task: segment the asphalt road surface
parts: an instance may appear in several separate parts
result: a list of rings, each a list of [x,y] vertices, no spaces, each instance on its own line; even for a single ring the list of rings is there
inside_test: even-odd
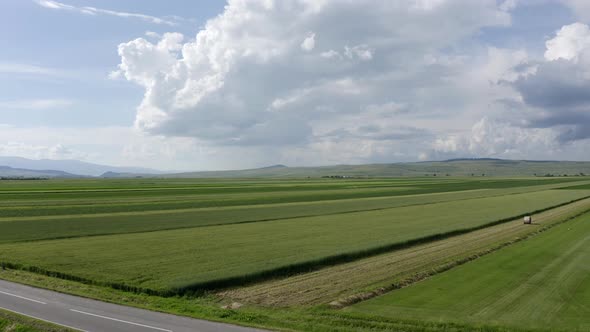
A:
[[[0,280],[0,308],[23,315],[82,331],[95,332],[124,332],[134,332],[145,331],[156,332],[160,331],[167,332],[251,332],[260,330],[166,314],[97,301],[26,286],[19,284]]]

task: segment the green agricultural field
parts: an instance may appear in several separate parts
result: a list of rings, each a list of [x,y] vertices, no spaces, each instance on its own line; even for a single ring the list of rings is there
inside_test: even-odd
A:
[[[353,261],[312,272],[268,281],[221,291],[217,294],[222,298],[243,303],[250,303],[267,307],[286,307],[328,304],[333,307],[342,307],[424,279],[430,276],[504,247],[517,241],[521,241],[582,214],[590,211],[590,199],[586,199],[534,215],[535,225],[524,225],[520,219],[455,236]]]
[[[185,201],[146,202],[130,204],[107,203],[81,207],[77,205],[59,205],[47,207],[23,206],[0,208],[0,226],[2,230],[0,234],[0,243],[37,240],[153,231],[273,220],[376,210],[415,205],[422,205],[443,202],[457,201],[538,191],[567,186],[571,184],[558,183],[499,189],[479,189],[415,195],[403,195],[380,197],[328,200],[309,202],[241,205],[223,207],[185,208],[186,202],[196,205],[203,202],[202,198]],[[121,207],[125,208],[123,212],[117,212]],[[95,213],[99,210],[104,212]]]
[[[590,190],[546,190],[537,192],[499,196],[378,210],[244,224],[239,224],[142,233],[0,245],[0,261],[53,271],[101,283],[123,285],[164,292],[206,288],[214,286],[230,285],[295,271],[308,269],[317,265],[335,263],[392,249],[407,242],[456,231],[476,228],[505,219],[590,196]]]
[[[590,235],[590,213],[574,220],[556,227],[534,238],[504,249],[410,287],[352,306],[349,310],[380,315],[430,320],[448,319],[511,325],[524,327],[545,327],[583,331],[590,330]]]
[[[479,319],[463,323],[448,323],[454,317],[442,317],[436,324],[425,321],[418,315],[401,319],[385,311],[378,316],[346,308],[354,303],[406,286],[433,275],[451,273],[456,266],[493,252],[503,253],[517,242],[527,243],[553,230],[540,233],[590,209],[590,180],[584,177],[542,178],[425,177],[421,178],[320,179],[84,179],[34,181],[0,181],[0,260],[7,269],[0,272],[2,278],[119,303],[196,317],[291,330],[334,331],[384,330],[429,331],[509,331],[501,327],[475,326]],[[534,212],[536,225],[522,225],[521,216]],[[245,306],[237,311],[228,311],[220,306],[236,301]]]

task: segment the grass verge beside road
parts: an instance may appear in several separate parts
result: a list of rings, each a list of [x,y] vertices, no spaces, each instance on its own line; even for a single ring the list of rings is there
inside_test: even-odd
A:
[[[0,332],[75,332],[73,330],[39,320],[18,314],[0,308]]]

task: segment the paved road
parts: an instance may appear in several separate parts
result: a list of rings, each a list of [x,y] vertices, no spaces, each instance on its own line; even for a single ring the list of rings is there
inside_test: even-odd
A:
[[[143,332],[147,331],[154,332],[162,331],[167,332],[226,332],[252,332],[260,330],[176,316],[102,302],[31,287],[15,283],[0,280],[0,308],[81,331],[98,332],[104,331],[113,332]]]

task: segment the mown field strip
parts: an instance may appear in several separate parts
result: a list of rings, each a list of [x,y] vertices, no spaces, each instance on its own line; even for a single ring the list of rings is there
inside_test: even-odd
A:
[[[586,214],[573,220],[553,228],[536,237],[499,251],[410,287],[351,306],[348,310],[358,312],[369,312],[373,314],[434,321],[444,319],[507,324],[514,326],[550,328],[563,330],[580,331],[590,331],[590,267],[590,214]]]
[[[238,223],[254,222],[337,214],[387,209],[406,206],[432,204],[436,203],[499,196],[527,192],[534,189],[526,187],[500,190],[482,190],[382,198],[343,200],[307,203],[293,203],[222,208],[182,209],[172,210],[98,214],[8,218],[0,218],[0,226],[3,231],[0,235],[0,242],[33,241],[39,240],[142,232]]]
[[[76,237],[145,232],[217,225],[265,221],[358,212],[379,210],[406,206],[472,199],[523,193],[564,186],[560,184],[548,185],[486,190],[480,189],[464,191],[388,197],[366,198],[298,203],[266,204],[258,204],[251,206],[243,206],[189,209],[153,210],[147,207],[140,211],[65,215],[52,215],[43,208],[30,210],[42,215],[33,217],[0,217],[0,243],[23,241],[36,241],[46,239],[59,239]],[[157,207],[157,203],[146,204],[152,208]],[[105,210],[110,210],[110,205],[100,206]],[[76,212],[73,207],[69,212]],[[0,208],[0,215],[4,212]],[[173,209],[174,205],[168,207]]]
[[[334,305],[347,305],[420,280],[439,270],[442,270],[471,257],[475,257],[559,223],[590,209],[590,198],[535,215],[535,225],[523,225],[520,219],[469,233],[397,251],[286,278],[273,280],[244,287],[218,292],[218,296],[229,300],[266,306],[295,306],[324,304],[335,301]]]
[[[547,191],[468,200],[469,204],[459,201],[375,211],[245,224],[240,224],[167,231],[94,237],[0,245],[0,261],[18,264],[23,268],[55,272],[63,277],[77,277],[86,281],[126,288],[170,294],[220,287],[233,286],[341,263],[381,253],[419,242],[471,230],[526,213],[562,204],[589,196],[590,191],[578,190]]]
[[[56,199],[76,201],[82,198],[95,199],[111,199],[120,198],[122,199],[143,197],[147,198],[160,197],[170,195],[185,196],[206,195],[212,198],[235,194],[275,195],[273,194],[285,195],[295,197],[306,197],[315,195],[319,197],[341,197],[345,198],[362,197],[374,197],[399,194],[400,191],[407,191],[410,193],[424,193],[429,191],[422,188],[416,188],[405,186],[398,187],[368,188],[359,189],[351,188],[319,188],[315,190],[305,190],[293,188],[280,188],[276,187],[262,188],[248,188],[248,190],[226,190],[225,188],[205,189],[196,188],[167,190],[137,190],[115,191],[86,191],[76,192],[70,191],[49,193],[39,192],[21,193],[15,192],[11,192],[0,195],[0,198],[6,206],[11,201]],[[440,188],[439,192],[444,191],[451,191]]]
[[[223,207],[245,205],[263,205],[271,203],[282,204],[291,202],[296,203],[314,202],[319,200],[326,201],[338,199],[352,199],[375,198],[395,196],[403,196],[399,194],[408,188],[396,188],[398,189],[353,191],[349,190],[328,190],[320,192],[275,192],[270,198],[268,193],[203,195],[197,196],[165,196],[154,198],[147,198],[140,200],[113,200],[94,202],[84,201],[83,197],[75,201],[54,201],[49,205],[39,205],[35,208],[33,201],[26,203],[31,205],[21,205],[15,204],[10,206],[0,207],[0,217],[40,216],[63,215],[109,212],[128,212],[150,210],[164,210],[190,208]]]
[[[32,192],[26,195],[14,195],[18,190],[0,196],[0,216],[24,216],[111,212],[121,212],[145,209],[157,210],[162,209],[212,207],[244,205],[299,202],[311,202],[321,200],[327,200],[412,195],[482,189],[506,189],[518,187],[541,187],[550,185],[567,186],[577,183],[586,183],[582,177],[578,179],[536,179],[468,180],[458,181],[442,180],[437,183],[427,183],[417,180],[413,182],[403,183],[393,180],[372,181],[373,187],[354,180],[319,184],[311,181],[314,185],[306,185],[286,186],[279,181],[264,187],[247,187],[240,189],[228,189],[222,186],[218,188],[200,188],[197,181],[194,190],[184,190],[180,192],[154,190],[147,192],[106,192],[96,193],[92,192],[52,193]],[[113,211],[104,210],[107,204]],[[139,188],[144,185],[140,182],[135,185]],[[0,189],[5,184],[0,182]]]
[[[387,188],[381,188],[378,183],[374,189],[366,186],[357,186],[355,181],[336,190],[334,185],[326,184],[323,189],[293,191],[288,187],[278,184],[273,185],[282,189],[269,195],[268,191],[240,193],[230,192],[216,193],[207,191],[196,193],[172,194],[168,192],[153,196],[114,196],[97,197],[89,193],[82,192],[69,198],[57,198],[53,195],[48,194],[34,199],[4,199],[0,199],[0,217],[41,216],[124,212],[154,210],[167,210],[189,208],[219,207],[247,205],[325,201],[340,199],[355,199],[438,194],[446,192],[460,192],[480,190],[512,190],[516,189],[532,191],[563,187],[574,186],[580,184],[590,184],[590,181],[548,182],[533,181],[533,184],[521,181],[509,186],[504,182],[500,188],[487,188],[485,182],[468,182],[457,187],[449,185],[449,181],[437,184],[432,184],[433,188],[417,188],[407,185],[400,186],[397,182],[387,183]]]

